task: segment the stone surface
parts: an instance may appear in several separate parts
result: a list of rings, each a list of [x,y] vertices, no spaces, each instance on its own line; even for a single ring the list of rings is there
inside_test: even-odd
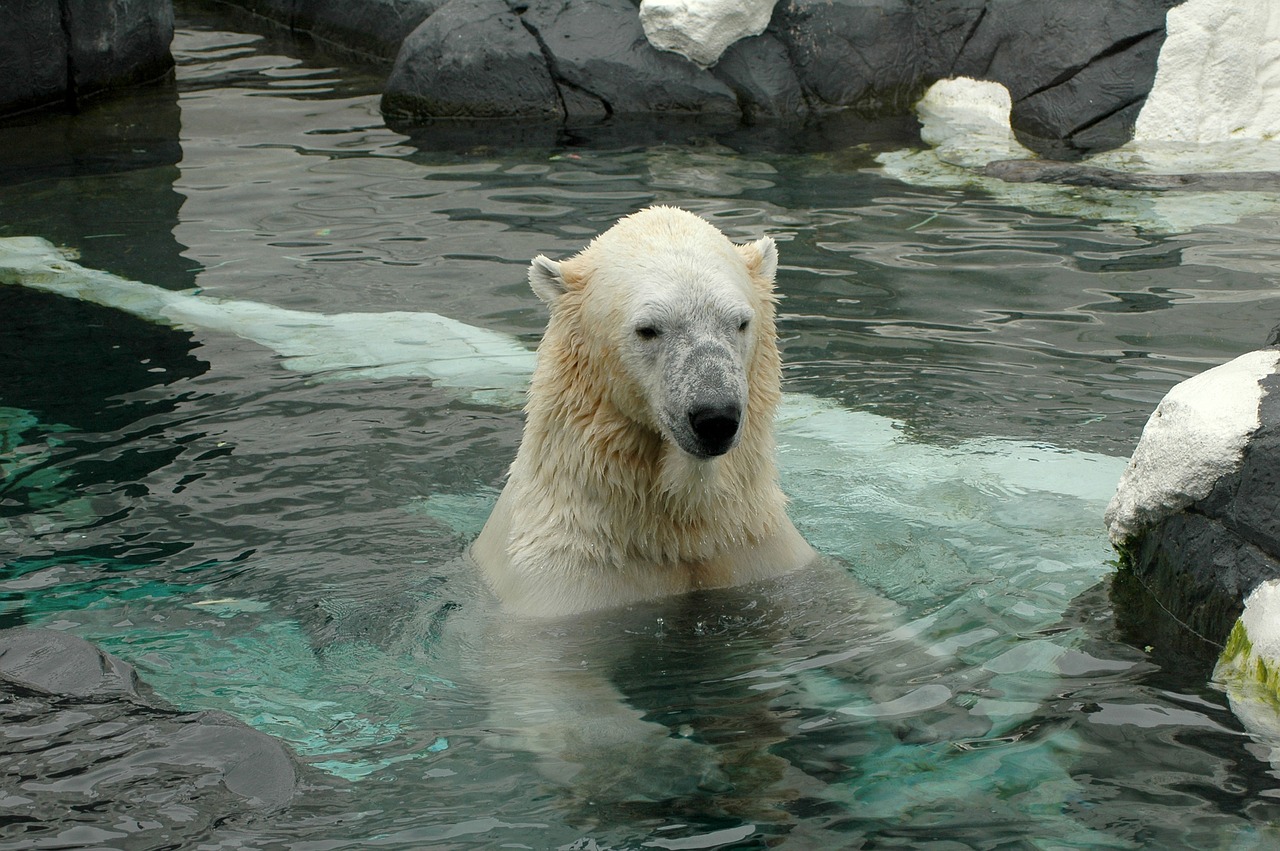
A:
[[[1280,350],[1265,348],[1178,385],[1154,413],[1108,513],[1111,534],[1121,554],[1122,573],[1142,587],[1159,606],[1194,636],[1221,649],[1242,611],[1245,598],[1265,581],[1280,578],[1280,401]],[[1133,619],[1128,612],[1118,610],[1118,617]]]
[[[169,49],[174,27],[171,0],[121,0],[109,4],[88,0],[19,0],[5,5],[5,25],[0,28],[0,113],[15,112],[37,107],[63,104],[74,107],[103,92],[161,78],[170,72],[174,63]]]
[[[801,84],[816,110],[851,108],[867,114],[906,113],[931,80],[925,65],[926,50],[919,38],[918,16],[907,0],[793,0],[777,10],[771,29],[786,46]]]
[[[419,21],[400,49],[384,103],[389,115],[401,121],[449,117],[546,117],[573,125],[626,116],[704,116],[793,121],[844,111],[869,119],[909,114],[916,100],[936,81],[961,75],[1001,83],[1012,93],[1011,124],[1020,142],[1037,153],[1068,159],[1127,141],[1151,85],[1164,35],[1164,12],[1178,0],[956,0],[794,0],[776,6],[766,0],[744,4],[702,0],[644,0],[640,14],[630,0],[361,0],[229,0],[331,43],[375,56],[390,57],[394,41]]]
[[[759,37],[742,40],[729,47],[713,70],[713,74],[733,91],[737,98],[744,118],[750,121],[764,118],[801,119],[809,113],[808,103],[785,47],[773,34],[766,34]]]
[[[634,6],[629,0],[533,0],[521,16],[522,23],[535,35],[546,53],[557,86],[564,92],[576,92],[588,103],[599,104],[610,117],[646,114],[687,115],[739,115],[736,97],[729,87],[701,68],[675,55],[656,50],[646,39]]]
[[[452,0],[416,28],[404,42],[383,93],[382,108],[390,116],[435,116],[480,118],[513,117],[560,119],[565,110],[538,41],[502,0]]]
[[[133,668],[115,656],[101,651],[89,643],[72,635],[50,630],[12,629],[0,631],[0,682],[49,695],[83,698],[139,698],[139,682]]]
[[[223,819],[237,812],[276,810],[292,801],[299,782],[294,759],[280,742],[221,712],[179,712],[156,701],[129,664],[75,636],[54,630],[17,628],[0,631],[0,721],[4,726],[4,747],[0,749],[0,771],[5,777],[5,794],[40,801],[41,810],[63,813],[57,824],[35,817],[24,827],[17,820],[6,827],[6,837],[21,835],[35,847],[42,847],[85,814],[87,824],[97,823],[94,811],[115,801],[150,802],[141,824],[122,818],[116,827],[140,835],[189,828],[193,818]]]
[[[1178,384],[1168,392],[1151,416],[1104,517],[1113,543],[1120,545],[1166,517],[1208,497],[1217,484],[1238,472],[1252,435],[1259,429],[1264,382],[1276,373],[1280,350],[1266,349],[1248,353]]]
[[[326,47],[342,54],[351,54],[376,63],[389,63],[394,60],[402,44],[411,32],[431,15],[447,4],[447,0],[293,0],[227,0],[254,13],[277,22],[296,32],[306,33]]]
[[[916,104],[916,113],[921,126],[921,138],[943,162],[968,168],[984,166],[991,162],[1033,156],[1031,152],[1018,143],[1009,126],[1011,99],[1006,88],[1002,84],[968,78],[954,78],[936,82]]]
[[[656,48],[680,54],[704,68],[714,65],[729,46],[742,39],[763,34],[770,21],[776,0],[642,0],[639,11],[642,27],[648,41]]]
[[[6,11],[7,23],[0,31],[0,112],[11,112],[65,101],[69,93],[69,81],[67,77],[67,38],[61,22],[61,11],[58,4],[42,0],[26,0],[13,3]]]
[[[1020,142],[1040,154],[1067,158],[1128,141],[1136,116],[1155,77],[1156,61],[1164,40],[1164,14],[1177,0],[1119,0],[1102,4],[1091,0],[1059,0],[1053,3],[985,3],[952,62],[949,75],[963,75],[1003,83],[1012,95],[1011,125]]]
[[[1233,138],[1274,138],[1280,131],[1280,7],[1272,3],[1190,0],[1168,13],[1168,50],[1161,57],[1157,73],[1158,87],[1143,112],[1135,131],[1139,138],[1155,141],[1213,142]],[[1188,98],[1194,92],[1205,96]]]

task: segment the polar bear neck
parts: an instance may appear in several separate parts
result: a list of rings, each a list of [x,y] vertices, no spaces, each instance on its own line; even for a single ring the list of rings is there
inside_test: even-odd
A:
[[[719,459],[699,460],[686,454],[652,428],[632,420],[611,400],[609,366],[586,354],[583,343],[550,328],[533,378],[524,436],[508,484],[527,508],[513,521],[512,538],[558,550],[562,558],[577,559],[604,569],[642,565],[695,568],[732,548],[750,547],[774,533],[785,520],[786,499],[779,487],[771,425],[779,399],[780,364],[771,317],[766,317],[761,340],[748,371],[748,404],[739,444]]]

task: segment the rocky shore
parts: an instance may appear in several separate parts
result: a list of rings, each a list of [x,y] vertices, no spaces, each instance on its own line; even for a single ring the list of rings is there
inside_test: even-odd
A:
[[[219,0],[272,22],[333,52],[387,69],[383,111],[394,122],[465,118],[536,120],[572,127],[633,118],[652,123],[695,116],[748,124],[800,122],[838,112],[867,117],[906,116],[929,84],[958,75],[999,82],[1012,93],[1011,124],[1021,143],[1041,155],[1067,159],[1126,142],[1151,85],[1165,34],[1165,14],[1178,0],[1081,0],[998,2],[991,0],[783,0],[751,4],[750,16],[730,3],[670,4],[624,0]],[[0,34],[0,113],[79,102],[96,94],[164,76],[171,67],[172,0],[135,0],[114,4],[110,15],[86,0],[61,0],[56,4],[21,4],[18,23]]]

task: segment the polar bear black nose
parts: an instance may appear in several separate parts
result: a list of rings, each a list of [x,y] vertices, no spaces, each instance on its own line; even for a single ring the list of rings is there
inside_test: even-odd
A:
[[[741,414],[740,408],[736,405],[702,407],[690,411],[688,417],[690,426],[702,445],[707,455],[722,455],[732,447],[738,431]]]

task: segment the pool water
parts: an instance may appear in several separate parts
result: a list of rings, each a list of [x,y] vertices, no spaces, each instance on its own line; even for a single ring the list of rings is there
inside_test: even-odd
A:
[[[798,527],[835,564],[832,575],[704,594],[524,629],[501,622],[460,555],[483,522],[519,440],[520,410],[397,370],[308,369],[235,332],[167,328],[118,310],[17,287],[0,287],[0,626],[40,625],[79,634],[131,662],[161,698],[183,709],[221,709],[287,742],[303,766],[298,796],[284,809],[205,813],[155,806],[150,791],[82,753],[54,782],[19,775],[0,797],[0,847],[417,848],[1270,848],[1280,837],[1277,767],[1236,719],[1202,667],[1121,639],[1113,619],[1102,509],[1148,414],[1172,383],[1262,344],[1277,318],[1275,219],[1255,214],[1176,232],[1025,207],[974,190],[910,187],[876,168],[875,153],[909,145],[873,131],[842,148],[807,136],[773,149],[711,134],[623,145],[567,137],[540,146],[388,128],[377,110],[378,75],[332,66],[301,44],[229,29],[196,6],[179,15],[177,85],[101,104],[76,117],[26,116],[0,123],[0,237],[39,236],[77,249],[81,265],[158,286],[325,315],[398,311],[442,314],[535,346],[546,317],[523,281],[529,257],[569,255],[619,217],[656,202],[698,211],[740,242],[768,233],[778,239],[786,406],[780,426],[780,461]],[[581,752],[574,725],[623,719],[656,734]]]

